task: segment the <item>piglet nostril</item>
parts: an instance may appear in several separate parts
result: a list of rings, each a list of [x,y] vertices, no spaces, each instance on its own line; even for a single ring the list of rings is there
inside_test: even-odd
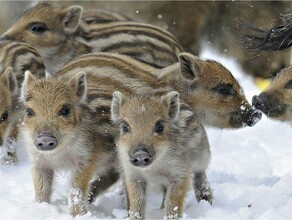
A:
[[[256,109],[260,109],[263,105],[263,104],[261,100],[258,96],[253,96],[252,100],[252,104]]]
[[[260,107],[263,105],[259,103],[257,103],[253,106],[255,106],[255,108],[260,109]]]

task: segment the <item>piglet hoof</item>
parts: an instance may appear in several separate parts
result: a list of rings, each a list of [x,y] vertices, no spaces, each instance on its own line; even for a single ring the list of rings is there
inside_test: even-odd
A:
[[[69,208],[69,212],[73,217],[74,215],[74,217],[78,215],[81,216],[87,213],[87,209],[83,206],[78,205],[74,205]]]
[[[3,151],[4,155],[2,159],[2,163],[6,165],[14,165],[18,163],[18,160],[16,152],[16,146],[17,148],[16,140],[12,139],[13,138],[8,138],[7,140],[7,144],[3,146]]]
[[[213,198],[211,193],[210,195],[206,195],[196,196],[196,200],[199,202],[202,200],[204,200],[211,204],[212,206]]]
[[[71,192],[68,203],[69,205],[69,212],[72,216],[83,215],[87,213],[87,207],[88,205],[87,198],[84,197],[83,194],[80,189],[73,188],[72,190],[71,188]]]
[[[142,213],[136,212],[129,210],[129,219],[132,220],[139,220],[144,219],[141,214]]]
[[[6,152],[6,154],[2,159],[2,163],[6,165],[14,165],[18,163],[18,159],[16,155],[16,152]]]
[[[204,186],[203,188],[199,189],[196,190],[196,198],[197,202],[201,202],[199,201],[204,200],[208,202],[212,205],[213,199],[212,193],[210,188],[208,187],[205,188]]]
[[[96,186],[92,185],[91,184],[90,189],[88,199],[89,204],[91,204],[95,202],[96,198]]]

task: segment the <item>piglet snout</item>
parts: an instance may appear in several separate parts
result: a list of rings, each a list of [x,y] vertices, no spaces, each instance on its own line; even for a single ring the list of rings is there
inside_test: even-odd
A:
[[[153,160],[153,158],[149,151],[148,151],[146,147],[139,147],[135,150],[134,150],[130,158],[130,161],[132,165],[137,166],[147,166],[151,164]]]
[[[55,136],[48,132],[43,132],[35,139],[34,143],[37,148],[38,149],[44,151],[52,150],[57,147],[58,142]]]
[[[269,109],[267,105],[265,104],[266,102],[266,96],[263,94],[258,95],[260,96],[253,96],[252,101],[252,105],[257,109],[261,111],[266,114],[270,113],[269,112]]]

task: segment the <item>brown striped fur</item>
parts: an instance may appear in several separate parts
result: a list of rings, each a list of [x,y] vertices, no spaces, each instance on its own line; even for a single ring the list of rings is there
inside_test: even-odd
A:
[[[206,169],[210,158],[210,154],[208,142],[205,131],[195,114],[184,106],[181,108],[179,102],[179,96],[177,92],[171,92],[163,96],[149,95],[151,96],[132,96],[128,97],[119,92],[114,92],[111,108],[111,117],[113,121],[120,129],[120,133],[116,140],[119,157],[124,177],[129,198],[129,203],[130,207],[129,214],[131,219],[145,219],[146,188],[148,183],[159,185],[166,190],[165,205],[165,212],[167,219],[173,219],[182,218],[184,199],[188,190],[191,176],[193,172],[205,174]],[[202,190],[208,182],[206,178],[204,184],[200,185],[196,190]]]
[[[94,108],[96,102],[101,102],[98,98],[100,95],[103,103],[109,103],[109,98],[114,90],[118,90],[126,95],[133,94],[142,94],[157,89],[164,90],[175,90],[179,92],[182,100],[186,102],[198,116],[205,125],[222,128],[237,128],[247,126],[253,126],[258,118],[260,118],[260,114],[251,107],[245,97],[241,87],[229,71],[222,65],[216,61],[206,60],[202,60],[188,53],[180,53],[179,58],[180,62],[162,69],[157,69],[126,56],[116,54],[104,53],[97,53],[83,56],[70,62],[61,69],[57,74],[63,77],[70,77],[81,71],[85,72],[88,75],[90,87],[94,90],[96,99],[92,100]],[[106,97],[102,97],[105,93]]]
[[[0,103],[1,101],[0,110],[1,117],[0,126],[0,143],[4,148],[4,152],[3,163],[8,164],[15,163],[17,162],[16,149],[16,143],[18,135],[18,127],[21,123],[19,121],[22,107],[18,101],[19,93],[19,89],[23,81],[25,69],[33,72],[38,78],[45,77],[45,67],[41,57],[34,48],[24,43],[5,41],[0,41],[0,87],[1,93]]]
[[[1,39],[7,39],[25,42],[36,48],[42,56],[49,72],[53,74],[61,67],[70,60],[83,54],[94,52],[109,52],[125,54],[152,65],[159,67],[163,67],[171,64],[177,62],[177,53],[184,51],[173,35],[162,29],[151,25],[129,21],[124,21],[125,19],[121,17],[121,21],[105,22],[86,22],[86,18],[81,19],[83,10],[82,6],[71,6],[67,8],[63,8],[54,3],[42,2],[34,7],[26,11],[14,25],[2,35]]]
[[[7,67],[12,66],[14,74],[16,78],[18,87],[20,87],[22,83],[24,78],[24,74],[25,70],[29,70],[35,74],[39,79],[45,77],[45,67],[44,62],[38,52],[31,46],[25,43],[9,41],[5,40],[0,42],[0,60],[1,58],[0,72],[3,72]]]
[[[281,13],[285,14],[287,9],[291,8],[291,1],[120,1],[118,5],[115,1],[59,1],[63,6],[67,6],[71,4],[78,4],[88,8],[105,8],[119,12],[131,17],[136,21],[140,21],[161,27],[169,31],[176,36],[179,41],[187,51],[197,55],[208,45],[217,50],[225,55],[233,57],[241,66],[245,73],[257,77],[271,77],[284,67],[290,65],[290,51],[284,51],[276,53],[263,51],[257,52],[246,51],[245,47],[241,47],[238,35],[241,31],[235,27],[238,23],[243,21],[251,23],[262,29],[268,29],[272,27],[276,24]]]
[[[82,20],[86,22],[87,24],[100,23],[104,23],[116,21],[130,21],[131,19],[121,14],[111,11],[103,9],[99,9],[93,8],[95,9],[90,9],[84,10],[82,16]]]

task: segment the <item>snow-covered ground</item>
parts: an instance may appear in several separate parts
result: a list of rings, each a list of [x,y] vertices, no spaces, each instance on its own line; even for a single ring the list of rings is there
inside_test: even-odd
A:
[[[212,159],[207,174],[213,191],[214,199],[212,206],[206,202],[197,203],[192,189],[189,190],[185,203],[184,214],[184,219],[292,219],[292,149],[291,134],[292,128],[287,124],[270,120],[263,116],[262,120],[252,128],[248,127],[240,130],[225,130],[207,129],[211,147]],[[18,165],[10,166],[0,166],[0,220],[39,220],[53,219],[60,220],[73,219],[68,213],[68,204],[67,199],[68,191],[68,174],[60,172],[56,179],[51,204],[44,203],[40,204],[34,201],[34,193],[30,171],[30,163],[24,149],[19,148],[20,161]],[[74,219],[98,219],[112,218],[121,219],[127,217],[127,211],[123,209],[120,193],[121,185],[117,184],[106,193],[98,198],[94,204],[90,205],[89,212],[85,215]],[[234,75],[238,79],[244,90],[249,101],[254,94],[258,94],[259,90],[255,87],[251,78],[244,74],[234,59],[224,57],[207,47],[200,56],[204,58],[210,58],[223,63]],[[164,211],[159,209],[162,196],[153,188],[148,195],[147,204],[147,218],[156,219],[163,219]]]

